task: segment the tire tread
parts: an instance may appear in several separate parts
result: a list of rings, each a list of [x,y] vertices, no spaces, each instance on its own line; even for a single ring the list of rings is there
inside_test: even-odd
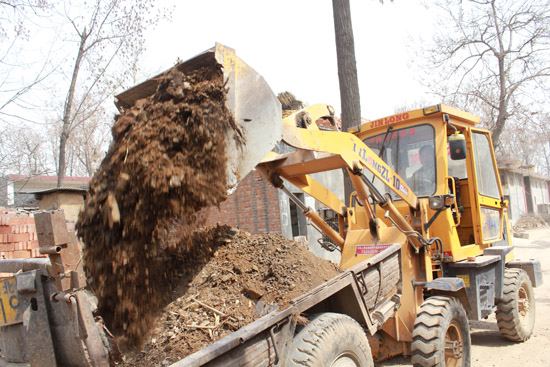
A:
[[[513,268],[506,268],[504,276],[503,297],[497,301],[497,308],[496,315],[497,323],[501,335],[512,341],[521,342],[528,340],[532,333],[534,325],[535,301],[533,292],[530,281],[524,270]],[[517,298],[519,290],[522,284],[526,284],[528,289],[527,292],[530,299],[530,310],[532,319],[528,325],[522,325],[519,314],[517,302]]]
[[[413,334],[413,341],[411,346],[412,356],[411,363],[416,367],[431,367],[444,366],[445,361],[442,358],[442,354],[440,348],[441,338],[445,338],[446,330],[442,330],[445,325],[446,317],[456,308],[461,309],[460,313],[466,323],[467,335],[463,335],[467,357],[468,358],[464,358],[464,366],[469,366],[469,359],[470,337],[466,319],[466,314],[459,301],[453,297],[439,296],[434,296],[425,300],[420,309],[415,322]]]

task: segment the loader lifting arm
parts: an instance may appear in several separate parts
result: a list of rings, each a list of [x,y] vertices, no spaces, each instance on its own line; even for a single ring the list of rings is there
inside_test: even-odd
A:
[[[329,105],[318,104],[306,108],[283,119],[282,136],[283,142],[295,148],[295,152],[284,154],[271,153],[256,167],[274,186],[285,189],[280,178],[282,178],[315,198],[338,214],[340,219],[348,215],[345,205],[328,190],[309,176],[314,173],[336,169],[346,169],[356,190],[356,195],[366,209],[369,219],[368,227],[376,229],[374,207],[377,203],[387,212],[386,217],[405,233],[415,233],[411,239],[416,253],[422,244],[420,236],[394,207],[390,198],[381,194],[365,174],[366,171],[370,172],[413,209],[417,209],[418,203],[416,195],[403,179],[372,150],[353,134],[344,132],[320,130],[313,122],[330,114],[332,109]],[[343,230],[338,235],[312,210],[305,208],[296,198],[295,203],[304,209],[304,214],[342,249],[344,241]],[[284,191],[293,199],[293,195],[288,191]],[[372,195],[372,207],[368,197]]]
[[[307,108],[288,117],[283,120],[282,138],[285,143],[299,150],[305,150],[331,154],[336,157],[329,157],[325,159],[335,158],[334,164],[339,164],[339,168],[346,168],[351,170],[355,175],[362,176],[361,172],[364,168],[373,174],[385,184],[398,196],[404,200],[414,209],[417,205],[417,198],[412,189],[408,187],[405,181],[375,153],[357,137],[351,133],[319,130],[316,124],[310,124],[306,129],[296,127],[294,122],[298,116],[314,121],[327,115],[331,109],[329,105],[318,104]],[[305,117],[303,112],[307,112],[309,116]],[[380,195],[377,200],[384,201]],[[305,170],[304,174],[313,173]]]

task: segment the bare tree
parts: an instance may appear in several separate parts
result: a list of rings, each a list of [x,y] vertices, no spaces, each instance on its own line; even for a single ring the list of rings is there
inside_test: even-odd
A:
[[[534,115],[534,124],[536,129],[535,140],[539,142],[539,152],[537,152],[536,156],[539,157],[538,165],[541,167],[540,172],[550,177],[550,113],[542,113]],[[529,141],[532,142],[533,140]]]
[[[424,54],[428,71],[433,82],[427,84],[447,102],[477,113],[481,110],[485,112],[486,122],[492,133],[496,147],[508,121],[516,117],[519,107],[537,98],[537,91],[547,89],[546,85],[550,71],[550,3],[545,0],[527,0],[523,1],[503,0],[441,0],[436,3],[442,11],[434,41]],[[434,74],[434,70],[440,72],[437,78]]]
[[[340,90],[340,95],[342,110],[342,128],[345,130],[360,123],[361,117],[360,99],[356,64],[354,40],[351,17],[351,12],[349,0],[333,0],[333,10],[337,56],[338,71]]]
[[[61,186],[66,172],[66,165],[67,143],[75,128],[88,119],[94,111],[89,112],[83,107],[91,97],[96,98],[95,105],[99,107],[107,98],[111,98],[114,88],[113,79],[108,77],[107,72],[119,60],[133,60],[144,48],[143,32],[147,27],[156,23],[160,15],[153,15],[153,2],[146,0],[96,0],[89,5],[84,5],[85,9],[71,9],[69,3],[62,9],[62,13],[70,24],[74,35],[77,47],[74,65],[70,74],[70,82],[61,118],[62,126],[59,139],[58,178],[57,186]],[[84,70],[86,74],[84,78],[80,75]]]
[[[39,85],[54,72],[58,65],[52,64],[50,59],[51,51],[42,54],[38,61],[22,55],[24,47],[29,41],[30,35],[29,24],[33,24],[29,17],[47,17],[51,8],[50,1],[44,0],[0,0],[0,121],[7,124],[15,120],[21,122],[23,116],[11,114],[7,107],[20,101],[26,94]]]
[[[0,40],[21,37],[28,37],[25,21],[27,12],[31,12],[35,13],[49,7],[49,1],[45,0],[0,0]]]
[[[92,176],[95,172],[104,157],[108,147],[107,146],[111,138],[110,126],[103,123],[108,119],[106,111],[99,111],[78,126],[73,133],[70,144],[71,151],[73,151],[76,161],[73,165],[78,166],[77,171],[79,175]]]
[[[33,176],[46,174],[52,171],[48,164],[49,160],[43,136],[36,132],[22,128],[18,128],[9,132],[5,130],[0,136],[0,174],[4,175],[8,173],[23,174]]]

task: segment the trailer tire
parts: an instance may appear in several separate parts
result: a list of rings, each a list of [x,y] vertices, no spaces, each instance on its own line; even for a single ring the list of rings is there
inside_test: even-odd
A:
[[[504,276],[503,293],[503,298],[497,301],[497,306],[496,317],[499,329],[501,335],[510,340],[518,342],[522,342],[528,340],[532,334],[534,328],[535,318],[535,300],[534,293],[530,279],[525,271],[521,269],[506,268]]]
[[[311,316],[309,323],[300,329],[294,337],[287,361],[287,366],[312,367],[373,367],[374,365],[368,340],[362,327],[353,319],[346,315],[335,313],[324,313]]]
[[[413,334],[413,341],[411,346],[412,358],[412,364],[416,367],[470,367],[471,345],[469,325],[466,313],[461,303],[455,297],[435,296],[427,299],[423,302],[416,319]]]

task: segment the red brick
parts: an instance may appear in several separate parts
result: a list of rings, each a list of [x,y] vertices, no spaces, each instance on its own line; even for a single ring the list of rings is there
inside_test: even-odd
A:
[[[31,254],[33,258],[40,257],[47,257],[47,255],[40,254],[39,249],[37,248],[33,249],[31,249]]]
[[[21,225],[25,224],[26,225],[35,224],[34,219],[33,217],[11,217],[13,218],[9,218],[9,224],[13,225],[17,224]]]
[[[31,250],[19,250],[18,251],[14,251],[13,250],[12,255],[14,259],[23,258],[27,258],[31,257]]]
[[[39,244],[37,240],[31,240],[26,243],[27,247],[27,249],[37,249],[39,248]]]
[[[7,225],[3,225],[1,226],[0,227],[0,234],[3,234],[14,233],[12,227]]]
[[[4,251],[2,252],[9,251],[14,251],[15,249],[15,247],[13,243],[0,243],[0,251]]]
[[[31,235],[32,234],[26,233],[20,233],[18,234],[8,234],[7,237],[7,241],[5,242],[16,242],[27,241],[30,239]]]

